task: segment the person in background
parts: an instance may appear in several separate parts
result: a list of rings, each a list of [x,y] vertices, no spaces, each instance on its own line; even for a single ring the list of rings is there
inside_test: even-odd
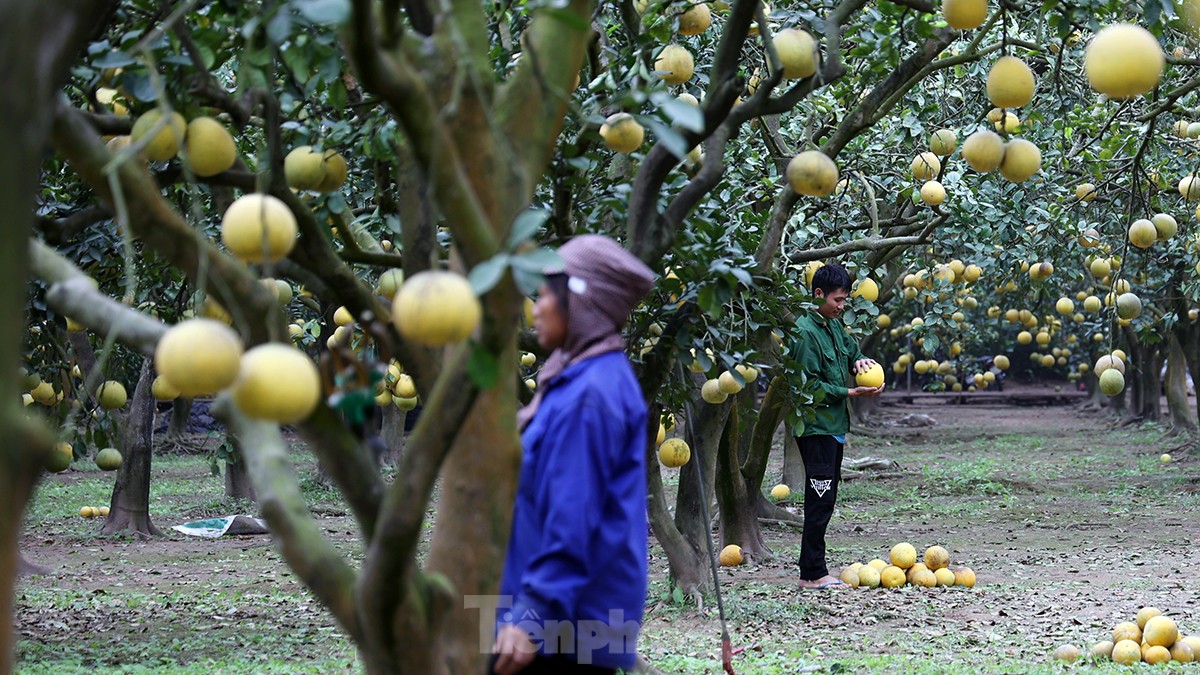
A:
[[[799,560],[801,589],[847,588],[846,584],[829,574],[827,566],[825,536],[836,502],[846,435],[849,430],[849,397],[878,396],[884,387],[847,386],[848,376],[862,372],[876,363],[862,354],[857,343],[847,332],[845,326],[839,318],[851,290],[851,280],[845,268],[837,264],[826,264],[815,271],[812,280],[812,294],[818,304],[815,312],[805,314],[796,321],[797,338],[791,346],[791,356],[809,380],[816,380],[825,397],[815,405],[815,416],[799,430],[794,430],[805,470],[804,519]]]
[[[533,312],[538,343],[552,352],[540,372],[535,397],[518,415],[523,452],[510,540],[501,583],[501,597],[512,596],[511,605],[498,607],[496,635],[490,667],[493,674],[605,674],[633,668],[647,588],[648,558],[645,464],[649,412],[628,359],[621,330],[633,308],[653,286],[654,272],[608,237],[585,234],[574,238],[558,250],[564,265],[547,276]]]

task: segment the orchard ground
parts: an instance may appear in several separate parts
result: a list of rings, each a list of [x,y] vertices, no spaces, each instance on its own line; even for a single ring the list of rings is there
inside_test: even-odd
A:
[[[955,564],[973,567],[979,581],[974,589],[955,588],[800,592],[795,586],[799,531],[770,525],[765,533],[777,559],[763,564],[720,570],[733,646],[749,648],[733,658],[738,673],[855,672],[959,673],[1061,671],[1049,658],[1056,645],[1070,642],[1085,650],[1144,606],[1153,604],[1175,619],[1185,633],[1200,634],[1200,457],[1152,426],[1112,428],[1108,418],[1063,407],[946,406],[935,403],[884,408],[870,434],[852,437],[847,455],[891,458],[900,466],[896,475],[845,482],[829,536],[831,567],[886,557],[894,542],[946,546]],[[356,671],[354,648],[288,570],[265,536],[196,541],[173,532],[164,540],[135,540],[98,536],[98,522],[78,517],[80,506],[107,504],[112,478],[79,463],[72,472],[45,477],[32,505],[22,545],[27,558],[52,570],[49,575],[23,580],[17,588],[18,672],[328,673]],[[664,673],[720,673],[720,630],[712,600],[702,609],[668,592],[665,558],[655,549],[642,653]],[[253,509],[248,503],[232,509],[222,503],[223,481],[211,474],[203,455],[155,456],[151,514],[159,527]],[[306,454],[298,452],[304,487],[315,514],[344,551],[357,549],[352,521],[333,491],[323,489]],[[938,425],[915,430],[889,424],[908,412],[930,415]],[[768,473],[768,487],[781,474],[777,460]],[[1097,672],[1125,670],[1111,664],[1093,667]],[[1169,450],[1175,461],[1163,465],[1158,457]],[[672,486],[679,475],[671,469],[665,476]]]

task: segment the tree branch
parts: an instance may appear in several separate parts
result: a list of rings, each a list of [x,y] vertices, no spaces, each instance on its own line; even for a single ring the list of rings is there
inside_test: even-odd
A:
[[[227,309],[235,313],[234,320],[252,345],[266,342],[277,336],[284,339],[283,316],[278,310],[275,294],[263,286],[245,267],[222,252],[193,228],[163,199],[160,189],[140,162],[115,160],[79,111],[64,103],[56,111],[53,127],[54,145],[92,189],[113,208],[115,200],[109,178],[111,172],[129,213],[129,228],[148,246],[184,272],[194,284],[203,279],[205,288]]]
[[[54,219],[41,216],[36,217],[36,226],[47,242],[53,245],[59,245],[67,242],[92,225],[103,220],[111,219],[112,215],[108,209],[99,205],[92,205],[58,219]]]
[[[227,393],[217,398],[212,410],[241,441],[243,454],[262,512],[275,542],[289,566],[331,613],[352,639],[361,644],[363,629],[358,620],[354,592],[357,575],[338,551],[326,538],[322,530],[310,513],[288,453],[288,448],[277,424],[249,420],[237,410]]]
[[[101,334],[130,345],[146,356],[153,357],[158,342],[167,329],[164,324],[100,292],[92,280],[67,259],[40,242],[31,239],[28,248],[31,271],[50,286],[46,294],[46,303],[55,310],[95,330]]]
[[[939,225],[945,222],[950,214],[941,214],[929,223],[920,234],[913,236],[908,236],[877,238],[863,238],[824,248],[799,251],[789,256],[790,263],[800,263],[840,256],[848,253],[865,250],[876,251],[893,247],[920,245],[928,242],[929,238]]]

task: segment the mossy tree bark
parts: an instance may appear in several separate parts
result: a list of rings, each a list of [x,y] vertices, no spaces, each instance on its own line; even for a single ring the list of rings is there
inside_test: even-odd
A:
[[[68,77],[70,65],[92,32],[104,26],[115,2],[74,3],[52,0],[36,3],[2,0],[0,4],[0,23],[6,27],[6,38],[0,42],[0,85],[5,91],[21,92],[0,108],[0,126],[9,132],[6,160],[0,164],[0,211],[9,219],[0,230],[0,308],[10,316],[20,316],[25,306],[30,259],[26,254],[33,225],[33,212],[55,93]],[[54,439],[42,422],[26,417],[15,396],[4,396],[0,406],[0,466],[0,505],[7,517],[0,519],[0,674],[13,669],[13,584],[24,563],[18,552],[19,530],[27,503],[41,469],[41,458],[52,449]],[[22,322],[7,321],[0,325],[0,391],[17,392],[16,372],[21,363],[21,346],[25,336]]]

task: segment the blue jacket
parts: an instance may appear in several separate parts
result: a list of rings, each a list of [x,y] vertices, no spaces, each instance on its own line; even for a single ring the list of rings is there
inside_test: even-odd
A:
[[[577,661],[608,668],[632,668],[636,655],[636,638],[642,622],[647,587],[648,557],[645,465],[648,411],[631,366],[622,352],[610,352],[567,367],[545,393],[536,414],[522,433],[523,454],[512,530],[501,585],[501,594],[514,597],[511,609],[501,605],[497,612],[497,625],[511,623],[535,633],[535,643],[543,654],[565,653]]]

